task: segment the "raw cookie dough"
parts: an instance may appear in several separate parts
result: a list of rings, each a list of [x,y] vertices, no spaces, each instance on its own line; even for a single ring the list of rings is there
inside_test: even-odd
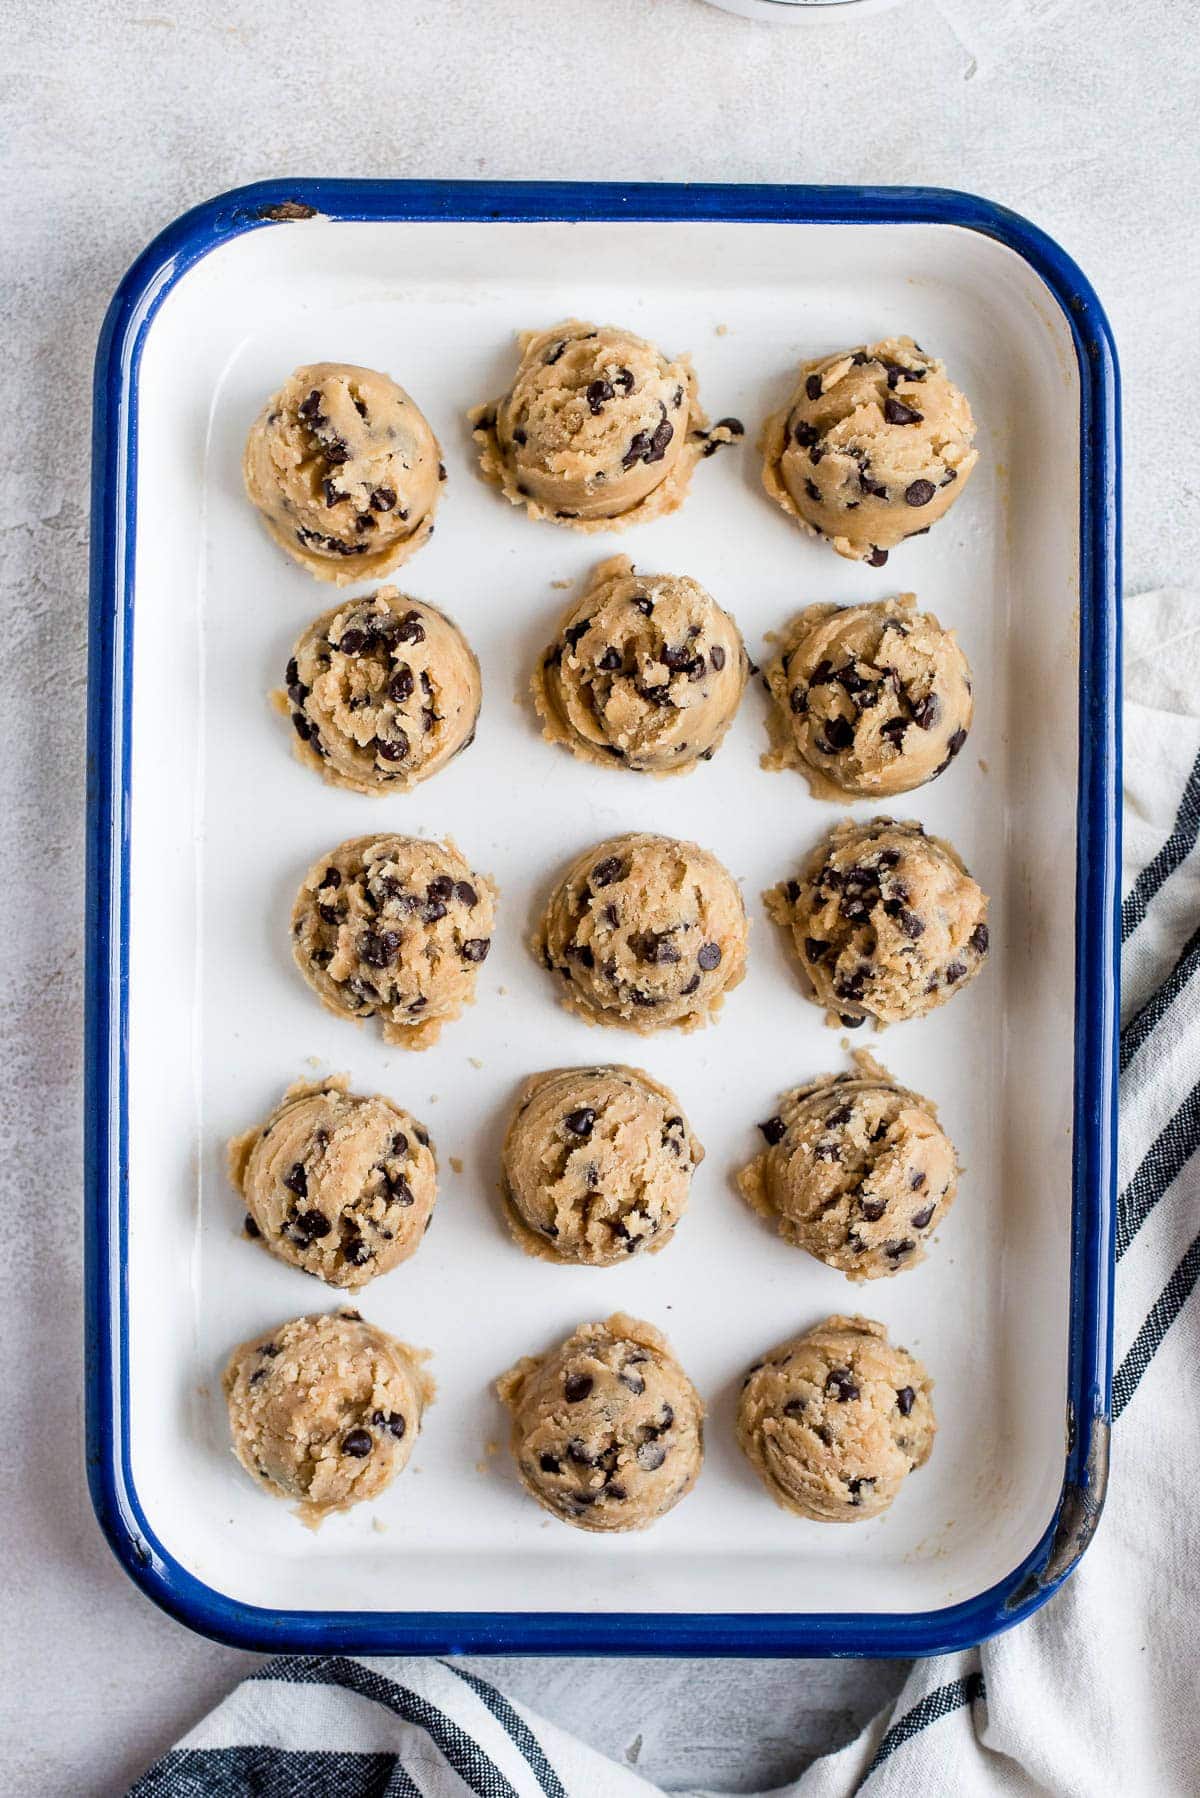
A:
[[[539,1504],[563,1521],[593,1532],[645,1529],[681,1500],[694,1485],[702,1461],[704,1408],[696,1390],[672,1354],[664,1336],[651,1325],[619,1313],[600,1323],[581,1325],[569,1339],[543,1357],[526,1357],[497,1381],[497,1391],[512,1418],[511,1445],[522,1482]]]
[[[279,709],[290,715],[297,756],[332,784],[368,794],[405,791],[431,776],[472,742],[482,698],[478,662],[458,627],[438,609],[385,585],[370,597],[341,603],[314,620],[296,644],[286,670],[286,691],[273,696]]]
[[[604,1266],[620,1263],[639,1251],[657,1252],[667,1245],[687,1204],[692,1173],[705,1156],[672,1092],[640,1069],[619,1065],[551,1070],[528,1077],[521,1088],[502,1151],[503,1188],[509,1224],[516,1241],[528,1253],[554,1262]]]
[[[231,1356],[222,1377],[235,1453],[248,1473],[275,1494],[299,1501],[297,1515],[313,1528],[326,1516],[378,1496],[407,1464],[420,1428],[423,1411],[433,1400],[434,1385],[422,1369],[428,1352],[412,1348],[362,1320],[357,1310],[296,1318],[240,1346]]]
[[[496,890],[491,880],[472,871],[453,843],[384,833],[347,840],[316,862],[303,881],[292,912],[293,955],[302,974],[329,1010],[357,1020],[379,1015],[385,1041],[423,1051],[438,1038],[442,1025],[473,1001],[477,970],[490,949]]]
[[[229,1172],[247,1207],[246,1231],[279,1258],[340,1288],[357,1288],[416,1254],[430,1222],[437,1194],[437,1163],[427,1130],[405,1110],[383,1095],[361,1096],[350,1092],[347,1075],[333,1075],[322,1081],[295,1083],[264,1123],[229,1142]]]
[[[816,1521],[853,1522],[880,1515],[892,1503],[908,1474],[929,1459],[936,1427],[930,1395],[933,1384],[922,1365],[904,1349],[890,1346],[885,1326],[861,1317],[832,1316],[815,1328],[784,1343],[751,1370],[742,1388],[737,1417],[737,1440],[772,1497],[783,1509]]]
[[[854,1071],[821,1078],[783,1094],[777,1113],[759,1126],[768,1147],[737,1175],[738,1187],[752,1207],[776,1226],[780,1236],[857,1281],[892,1275],[925,1259],[922,1244],[941,1223],[955,1198],[958,1170],[954,1147],[940,1127],[933,1103],[898,1085],[868,1053],[856,1052]]]
[[[510,391],[497,402],[476,407],[469,415],[485,479],[499,486],[510,503],[525,506],[530,518],[549,519],[582,531],[617,529],[668,513],[682,504],[697,458],[743,433],[739,420],[725,419],[710,432],[698,403],[696,379],[688,357],[667,358],[655,346],[625,330],[568,319],[546,331],[520,333],[521,360]]]
[[[443,471],[439,445],[422,413],[405,391],[385,374],[352,365],[320,363],[299,368],[266,403],[248,436],[243,469],[247,492],[279,546],[318,578],[342,584],[387,574],[405,561],[431,534]]]
[[[650,1033],[673,1025],[692,1030],[710,1021],[745,973],[748,924],[739,887],[714,855],[694,844],[656,835],[631,833],[602,842],[577,857],[555,888],[532,947],[546,968],[561,979],[563,1003],[590,1021]]]
[[[763,672],[775,704],[771,720],[772,750],[761,759],[766,768],[794,767],[804,774],[816,798],[885,797],[913,790],[940,775],[964,746],[973,715],[971,672],[953,631],[944,629],[932,614],[917,612],[912,593],[876,603],[842,607],[824,603],[812,605],[792,620],[778,641],[778,652]]]
[[[698,583],[685,576],[637,576],[629,559],[620,556],[598,565],[583,597],[573,602],[563,616],[557,639],[539,659],[531,687],[547,740],[562,743],[583,760],[657,774],[681,773],[712,757],[732,722],[748,677],[749,661],[736,623]]]
[[[987,897],[970,877],[957,853],[943,840],[926,835],[919,823],[878,817],[862,824],[849,820],[831,828],[812,851],[798,876],[764,895],[769,916],[791,931],[795,950],[818,1003],[828,1007],[828,1021],[854,1027],[870,1016],[882,1025],[923,1015],[948,1000],[977,974],[988,952]]]
[[[938,521],[962,491],[979,457],[973,446],[975,427],[968,399],[951,383],[941,362],[921,351],[911,338],[900,336],[802,364],[790,405],[769,420],[765,431],[763,481],[770,497],[811,532],[829,540],[840,555],[882,566],[889,550]]]

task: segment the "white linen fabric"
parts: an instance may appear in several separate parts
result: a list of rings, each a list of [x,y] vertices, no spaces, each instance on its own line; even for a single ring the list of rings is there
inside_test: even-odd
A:
[[[1200,1792],[1200,1724],[1193,1639],[1200,1602],[1200,1546],[1189,1472],[1200,1463],[1200,1297],[1200,1007],[1200,593],[1170,588],[1127,604],[1120,1150],[1111,1481],[1102,1526],[1077,1571],[1045,1607],[1021,1626],[963,1654],[916,1662],[895,1704],[846,1748],[815,1762],[774,1798],[909,1798],[919,1795],[1091,1798],[1100,1793],[1166,1798]],[[129,1798],[287,1798],[306,1793],[348,1798],[646,1798],[660,1789],[523,1708],[452,1660],[301,1658],[270,1661],[135,1784]]]

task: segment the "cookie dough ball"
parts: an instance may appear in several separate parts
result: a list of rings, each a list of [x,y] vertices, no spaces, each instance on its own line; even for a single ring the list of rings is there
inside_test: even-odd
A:
[[[583,760],[655,774],[683,773],[714,754],[733,719],[748,677],[749,661],[736,623],[698,583],[685,576],[638,577],[628,559],[619,556],[598,566],[586,593],[564,613],[556,640],[541,656],[531,686],[548,741],[562,743]]]
[[[848,820],[832,828],[814,849],[798,876],[765,894],[769,916],[791,931],[795,950],[817,1002],[828,1008],[829,1019],[852,1028],[870,1016],[882,1025],[922,1016],[950,998],[977,974],[988,952],[987,899],[949,843],[925,834],[920,824],[880,817],[861,824]]]
[[[739,887],[715,856],[695,844],[650,834],[629,834],[607,840],[577,857],[553,892],[533,947],[545,966],[561,979],[563,1003],[586,1020],[649,1033],[675,1025],[690,1030],[706,1023],[719,1011],[726,994],[744,979],[748,925]]]
[[[427,1130],[405,1110],[383,1095],[361,1096],[350,1092],[347,1075],[336,1075],[319,1082],[293,1084],[265,1123],[230,1141],[229,1172],[247,1207],[246,1232],[281,1259],[337,1287],[355,1289],[414,1255],[430,1223],[437,1194],[437,1163]]]
[[[380,372],[351,365],[321,362],[298,369],[268,401],[249,432],[243,466],[246,489],[276,543],[317,578],[342,584],[387,574],[409,558],[430,536],[444,472],[439,445],[425,417],[401,386]]]
[[[369,794],[406,791],[435,773],[473,741],[481,700],[481,678],[477,661],[460,629],[438,609],[385,586],[368,598],[343,603],[315,619],[296,644],[286,670],[286,692],[275,695],[277,707],[290,715],[298,757],[334,785]]]
[[[548,519],[585,531],[620,528],[671,512],[683,501],[698,456],[743,432],[737,420],[725,420],[710,433],[698,402],[695,376],[686,355],[669,359],[652,344],[624,330],[569,319],[547,331],[520,333],[521,359],[511,390],[497,402],[475,408],[470,416],[485,478],[499,486],[510,503],[525,506],[530,518]]]
[[[530,1076],[522,1086],[502,1151],[503,1190],[512,1235],[526,1252],[553,1262],[611,1266],[642,1250],[655,1253],[667,1245],[686,1206],[692,1174],[705,1155],[673,1093],[637,1068],[616,1065],[555,1070]]]
[[[941,1223],[955,1198],[958,1170],[954,1147],[939,1125],[933,1103],[898,1085],[874,1059],[861,1050],[854,1057],[855,1071],[826,1077],[784,1093],[777,1113],[759,1125],[767,1146],[737,1177],[744,1198],[787,1240],[857,1281],[888,1276],[924,1260],[923,1243]]]
[[[242,1345],[231,1356],[222,1378],[235,1454],[248,1473],[275,1494],[298,1501],[298,1516],[314,1528],[329,1514],[377,1497],[407,1464],[434,1389],[422,1366],[429,1356],[363,1321],[357,1310],[297,1318]]]
[[[840,555],[882,566],[890,549],[935,524],[961,492],[979,457],[973,446],[975,426],[969,402],[947,376],[943,363],[921,351],[911,338],[901,336],[802,364],[790,406],[769,420],[765,435],[764,485],[770,497],[810,531],[829,540]]]
[[[764,674],[775,705],[772,717],[772,749],[762,760],[767,768],[796,767],[806,778],[816,798],[885,797],[913,790],[940,775],[963,747],[973,718],[971,671],[953,631],[944,629],[934,615],[915,611],[915,596],[906,594],[877,603],[842,607],[830,604],[811,605],[789,624]]]
[[[497,1381],[497,1391],[512,1418],[511,1444],[522,1483],[544,1509],[579,1528],[601,1533],[645,1529],[677,1504],[693,1487],[702,1461],[704,1408],[698,1395],[658,1329],[621,1313],[604,1322],[582,1325],[562,1345],[543,1356],[525,1358]]]
[[[877,1516],[890,1506],[908,1474],[929,1459],[936,1427],[930,1395],[933,1384],[922,1365],[903,1349],[889,1345],[885,1326],[861,1317],[832,1316],[814,1329],[781,1345],[747,1375],[738,1404],[737,1440],[772,1497],[782,1508],[815,1521],[852,1522]]]
[[[473,1002],[477,971],[490,949],[496,889],[489,879],[472,871],[453,843],[385,834],[349,839],[314,864],[303,881],[292,912],[293,953],[299,970],[329,1010],[356,1020],[378,1015],[386,1042],[421,1051],[437,1040],[443,1024]]]

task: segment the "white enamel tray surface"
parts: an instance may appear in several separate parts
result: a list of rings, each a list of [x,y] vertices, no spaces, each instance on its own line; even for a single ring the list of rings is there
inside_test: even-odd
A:
[[[131,1464],[145,1518],[181,1566],[220,1593],[255,1606],[321,1611],[915,1612],[956,1604],[1004,1578],[1046,1530],[1063,1480],[1069,1289],[1077,696],[1079,393],[1075,353],[1059,309],[1020,257],[984,236],[952,226],[315,222],[239,235],[187,272],[154,318],[140,368],[133,705],[128,1240]],[[782,1087],[847,1065],[839,1037],[806,999],[759,898],[839,815],[793,775],[763,772],[765,696],[755,682],[717,759],[685,778],[658,781],[586,766],[542,741],[525,694],[531,663],[593,563],[619,550],[647,570],[691,573],[736,615],[752,653],[803,602],[873,598],[909,588],[960,634],[976,672],[977,718],[966,749],[944,778],[894,808],[952,840],[992,898],[992,955],[980,979],[931,1018],[850,1038],[937,1102],[965,1166],[958,1202],[921,1268],[862,1287],[776,1240],[730,1189]],[[295,1078],[338,1069],[408,1105],[434,1132],[443,1188],[432,1230],[416,1259],[364,1290],[365,1316],[432,1352],[438,1392],[409,1470],[384,1496],[312,1534],[247,1479],[231,1455],[218,1373],[233,1344],[290,1316],[337,1305],[337,1295],[247,1244],[225,1170],[225,1139],[261,1118]],[[399,576],[403,589],[449,610],[479,653],[486,693],[475,747],[411,796],[372,800],[330,789],[292,758],[288,727],[267,705],[298,631],[337,596],[279,554],[242,494],[239,457],[262,400],[299,364],[324,358],[384,368],[410,389],[442,440],[449,477],[433,540]],[[706,408],[746,420],[747,444],[702,463],[681,512],[622,535],[585,537],[530,522],[478,479],[464,412],[501,392],[514,367],[514,331],[572,315],[622,324],[694,359]],[[878,571],[846,562],[799,532],[761,493],[755,439],[802,357],[904,331],[944,358],[977,412],[981,464],[957,508]],[[535,905],[568,856],[624,829],[669,832],[712,848],[741,882],[753,922],[749,974],[714,1028],[649,1038],[590,1028],[567,1014],[525,945]],[[517,1486],[491,1381],[517,1357],[621,1307],[661,1325],[709,1404],[706,1465],[693,1495],[646,1535],[596,1538],[552,1522]],[[419,1056],[323,1011],[291,965],[287,921],[297,883],[314,858],[344,838],[376,829],[449,835],[500,884],[499,924],[474,1007]],[[526,1258],[511,1243],[496,1205],[497,1149],[518,1080],[531,1070],[600,1059],[640,1063],[676,1090],[707,1150],[686,1218],[667,1251],[611,1270],[557,1269]],[[733,1443],[739,1378],[764,1348],[831,1311],[879,1317],[933,1372],[940,1429],[932,1458],[883,1518],[844,1529],[799,1521],[773,1507]]]

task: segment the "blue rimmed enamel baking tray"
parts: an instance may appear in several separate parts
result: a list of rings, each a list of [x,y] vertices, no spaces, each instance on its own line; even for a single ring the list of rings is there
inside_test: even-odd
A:
[[[186,214],[139,257],[115,297],[99,342],[95,393],[89,737],[87,1232],[88,1466],[96,1512],[123,1565],[155,1600],[197,1629],[246,1646],[331,1651],[925,1654],[977,1640],[1028,1615],[1068,1576],[1097,1524],[1107,1471],[1119,844],[1117,369],[1104,313],[1074,262],[1029,223],[970,195],[922,190],[300,182],[241,189]],[[710,769],[665,786],[562,763],[511,699],[562,598],[551,590],[615,549],[699,575],[738,616],[752,648],[802,600],[914,590],[959,631],[976,668],[979,710],[969,756],[903,808],[954,840],[992,896],[995,950],[985,977],[933,1018],[892,1030],[877,1048],[899,1077],[936,1097],[968,1169],[959,1201],[923,1268],[863,1291],[772,1241],[729,1195],[728,1178],[778,1088],[842,1060],[837,1040],[799,996],[754,899],[837,814],[757,766],[763,723],[756,696]],[[693,355],[709,410],[759,423],[800,356],[903,330],[943,355],[976,404],[985,456],[948,520],[876,572],[841,563],[774,513],[758,491],[753,449],[703,465],[683,511],[612,544],[530,525],[475,481],[462,412],[503,383],[513,330],[573,311],[616,319]],[[709,1152],[685,1227],[664,1257],[612,1273],[528,1265],[505,1240],[492,1197],[495,1132],[519,1073],[596,1054],[595,1038],[554,1007],[520,941],[536,893],[567,852],[629,826],[705,840],[743,880],[756,921],[750,975],[716,1028],[687,1039],[604,1045],[652,1068],[680,1091]],[[235,1340],[332,1296],[241,1243],[221,1146],[312,1065],[348,1068],[428,1117],[444,1154],[439,1223],[419,1258],[362,1295],[366,1315],[432,1348],[441,1390],[411,1469],[383,1500],[310,1536],[245,1480],[227,1453],[215,1372]],[[477,748],[411,799],[372,805],[319,787],[290,757],[263,699],[301,626],[330,599],[272,550],[238,492],[239,443],[260,400],[296,363],[321,357],[383,365],[413,390],[442,439],[451,476],[436,541],[403,572],[405,589],[448,605],[481,653],[487,698]],[[518,1354],[619,1305],[662,1323],[711,1404],[706,1468],[694,1495],[647,1537],[603,1542],[548,1524],[510,1479],[488,1381]],[[447,830],[502,884],[501,927],[478,1005],[426,1057],[403,1057],[317,1011],[288,967],[283,923],[291,888],[319,850],[363,829]],[[885,1518],[845,1531],[797,1523],[770,1508],[731,1446],[731,1411],[741,1369],[781,1334],[836,1309],[868,1309],[925,1358],[938,1383],[936,1454]]]

